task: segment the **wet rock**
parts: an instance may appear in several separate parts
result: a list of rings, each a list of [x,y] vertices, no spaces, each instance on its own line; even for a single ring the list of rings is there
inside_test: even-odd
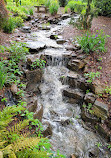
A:
[[[32,20],[29,22],[33,25],[35,22],[36,21]]]
[[[99,80],[95,80],[93,83],[94,89],[95,94],[99,94],[103,93],[106,86],[102,84],[101,84]]]
[[[40,20],[38,19],[33,20],[36,22],[37,22]]]
[[[78,89],[74,89],[68,88],[63,90],[63,95],[67,97],[72,98],[79,100],[83,100],[84,95],[82,91],[81,93]]]
[[[82,108],[81,116],[82,120],[86,122],[90,122],[94,124],[100,121],[99,120],[99,119],[95,117],[91,114],[89,114],[85,108]]]
[[[32,53],[36,53],[35,52],[37,53],[39,50],[47,48],[46,47],[46,46],[44,42],[40,41],[35,41],[37,42],[33,41],[31,42],[26,42],[26,45],[28,49],[29,47],[29,51]]]
[[[29,82],[36,83],[36,84],[40,82],[42,77],[42,70],[41,69],[37,69],[32,71],[27,70],[25,71],[26,77]]]
[[[96,117],[101,118],[103,120],[107,119],[108,115],[108,105],[105,104],[101,102],[96,100],[94,104],[92,109],[93,113]]]
[[[82,61],[77,59],[74,59],[70,61],[69,62],[67,67],[73,71],[77,71],[83,69],[85,66],[85,62]]]
[[[17,85],[16,84],[12,84],[11,87],[11,92],[15,95],[18,91]]]
[[[20,38],[16,38],[16,41],[19,42],[22,40]]]
[[[61,122],[60,122],[62,126],[66,126],[70,124],[70,119],[66,118],[61,119]]]
[[[39,93],[38,83],[40,83],[42,78],[42,70],[41,69],[37,69],[32,71],[26,70],[25,72],[27,81],[28,81],[26,88],[27,88],[27,91],[30,91]]]
[[[62,20],[64,20],[71,17],[70,16],[69,14],[63,14],[61,17]]]
[[[43,132],[42,133],[44,137],[48,137],[52,136],[52,128],[49,122],[44,122],[43,125]]]
[[[40,122],[42,120],[43,112],[43,105],[37,105],[37,108],[35,113],[34,114],[34,119],[38,119]]]
[[[54,34],[51,34],[50,37],[50,39],[56,39],[54,40],[58,39],[58,35]]]
[[[37,108],[37,100],[38,99],[34,100],[34,97],[32,101],[32,98],[29,103],[28,101],[28,107],[27,108],[29,112],[35,112]]]
[[[30,21],[31,20],[31,16],[30,15],[26,15],[26,21]]]
[[[108,140],[106,141],[110,141],[111,137],[111,132],[104,126],[102,124],[98,124],[97,132],[98,130],[98,133],[104,138]]]
[[[67,41],[63,39],[62,39],[58,39],[56,40],[57,44],[63,44]]]
[[[95,101],[96,97],[93,93],[88,93],[86,94],[84,99],[86,103],[92,103],[92,105]]]
[[[29,26],[25,26],[23,27],[22,27],[21,31],[24,33],[31,33],[31,27]]]
[[[50,30],[52,28],[49,26],[43,25],[39,25],[38,28],[42,30]]]
[[[65,48],[67,50],[74,51],[74,46],[68,45],[66,45]]]

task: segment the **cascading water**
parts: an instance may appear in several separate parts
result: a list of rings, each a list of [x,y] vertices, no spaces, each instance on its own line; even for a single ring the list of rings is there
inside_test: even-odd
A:
[[[51,142],[55,151],[59,148],[60,152],[68,157],[72,153],[76,154],[79,158],[91,158],[89,157],[95,158],[94,154],[95,155],[97,155],[96,158],[111,158],[102,149],[98,149],[96,145],[99,142],[104,142],[98,136],[89,130],[87,128],[84,124],[81,119],[81,112],[80,105],[75,103],[76,104],[70,104],[65,101],[62,94],[64,88],[70,87],[66,84],[63,85],[61,81],[65,80],[64,77],[65,75],[66,77],[69,70],[65,67],[68,59],[67,56],[69,52],[66,51],[63,45],[58,45],[55,41],[50,39],[49,37],[52,32],[60,30],[63,26],[59,25],[65,23],[64,25],[66,25],[68,20],[66,20],[66,24],[65,21],[54,27],[49,31],[42,30],[38,32],[33,33],[32,36],[32,40],[37,40],[42,41],[47,44],[46,45],[48,48],[44,51],[39,53],[39,55],[44,54],[47,58],[47,64],[48,66],[44,69],[43,80],[40,85],[39,87],[41,92],[41,94],[38,98],[38,104],[44,105],[43,106],[43,116],[42,121],[45,122],[49,122],[52,128],[52,135],[50,139]],[[67,83],[67,81],[64,81],[64,83]]]
[[[95,151],[95,146],[100,140],[95,134],[90,131],[87,130],[82,127],[81,120],[79,119],[79,122],[76,118],[77,116],[80,118],[80,115],[81,111],[79,105],[75,104],[72,105],[67,103],[63,102],[62,91],[65,88],[69,86],[67,85],[62,85],[61,80],[60,82],[60,77],[66,75],[68,71],[60,62],[55,66],[49,66],[45,68],[43,78],[43,83],[41,83],[40,88],[41,92],[41,96],[38,100],[38,102],[42,104],[44,106],[43,121],[48,121],[52,127],[53,131],[53,133],[51,139],[50,139],[52,144],[55,151],[59,149],[61,153],[65,154],[68,157],[71,153],[75,153],[76,154],[81,158],[89,158],[89,153],[94,149]],[[102,158],[103,155],[99,155],[99,149],[98,151],[98,158]],[[52,65],[56,65],[53,62]]]

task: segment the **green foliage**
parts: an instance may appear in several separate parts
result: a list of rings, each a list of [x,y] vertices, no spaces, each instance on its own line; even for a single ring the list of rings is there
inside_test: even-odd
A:
[[[22,27],[23,25],[23,19],[20,17],[15,17],[14,22],[15,22],[15,26],[18,27]]]
[[[98,13],[101,15],[107,16],[111,16],[111,0],[95,0],[95,5],[98,10]]]
[[[46,0],[44,4],[46,7],[49,7],[51,2],[49,1],[51,0]]]
[[[19,62],[21,61],[25,62],[26,58],[26,54],[30,53],[29,52],[27,48],[26,49],[25,44],[19,42],[17,43],[18,42],[14,42],[9,46],[11,47],[1,47],[3,52],[7,51],[8,53],[9,51],[10,55],[9,60],[2,60],[1,63],[2,67],[1,65],[1,77],[0,75],[1,81],[1,87],[3,86],[5,82],[10,84],[16,82],[16,81],[18,82],[19,80],[19,84],[21,84],[20,82],[20,78],[18,78],[22,75],[22,71],[20,71],[19,66]],[[19,91],[21,92],[17,92],[21,95],[22,95],[22,91]],[[8,71],[5,71],[6,70]]]
[[[29,10],[29,14],[32,15],[33,15],[33,8],[30,8]]]
[[[100,34],[97,29],[96,34],[92,34],[88,32],[82,36],[77,39],[79,44],[80,44],[80,45],[82,49],[85,53],[98,52],[105,52],[106,49],[105,48],[106,38],[110,36],[105,35],[101,29]]]
[[[51,14],[52,15],[58,14],[57,13],[59,7],[59,5],[58,1],[54,0],[50,0],[50,3],[49,10]]]
[[[4,64],[0,61],[0,89],[2,89],[6,81],[7,75],[7,71]]]
[[[88,106],[84,105],[83,104],[83,109],[84,107],[87,111],[88,112],[92,114],[93,110],[92,112],[92,104],[90,103],[88,103]]]
[[[70,23],[79,28],[79,29],[83,29],[87,30],[87,29],[91,28],[91,23],[93,19],[93,17],[97,15],[97,12],[94,6],[93,0],[84,0],[86,1],[82,0],[72,1],[74,0],[70,1],[69,2],[65,8],[65,12],[67,12],[67,9],[70,8],[72,12],[76,12],[80,14],[79,19],[78,17],[78,21],[77,19],[76,22],[74,18],[72,18]]]
[[[111,86],[107,86],[105,89],[105,93],[110,94],[111,94]]]
[[[93,72],[85,73],[84,75],[86,78],[88,83],[94,82],[92,81],[96,78],[99,78],[101,73],[97,71],[98,72]]]
[[[15,28],[15,24],[14,19],[13,17],[9,17],[9,19],[5,21],[4,20],[3,26],[4,27],[2,27],[4,32],[7,33],[12,33],[13,29]]]
[[[34,61],[31,65],[31,70],[33,70],[37,68],[42,68],[40,69],[45,68],[46,61],[45,61],[41,59],[36,59],[36,61]]]
[[[72,12],[76,12],[80,13],[84,11],[86,7],[87,3],[83,3],[82,1],[77,1],[71,0],[71,2],[70,0],[65,8],[65,12],[67,12],[67,10],[69,7]]]

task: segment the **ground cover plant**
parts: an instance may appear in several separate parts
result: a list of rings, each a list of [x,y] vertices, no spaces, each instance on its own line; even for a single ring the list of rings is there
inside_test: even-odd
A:
[[[87,32],[81,36],[77,38],[78,42],[80,45],[83,51],[86,53],[99,52],[97,53],[104,52],[106,51],[105,45],[107,37],[109,37],[109,36],[104,34],[103,30],[99,31],[97,30],[95,34],[91,34],[90,32]]]

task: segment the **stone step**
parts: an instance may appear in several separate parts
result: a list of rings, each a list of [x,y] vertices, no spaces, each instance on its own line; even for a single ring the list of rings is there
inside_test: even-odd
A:
[[[78,101],[83,101],[84,95],[84,94],[81,90],[77,89],[75,89],[67,88],[63,90],[63,96],[67,96],[66,97],[74,99]]]
[[[77,59],[74,59],[70,60],[67,66],[70,70],[74,71],[78,71],[84,69],[86,63],[83,61]]]

